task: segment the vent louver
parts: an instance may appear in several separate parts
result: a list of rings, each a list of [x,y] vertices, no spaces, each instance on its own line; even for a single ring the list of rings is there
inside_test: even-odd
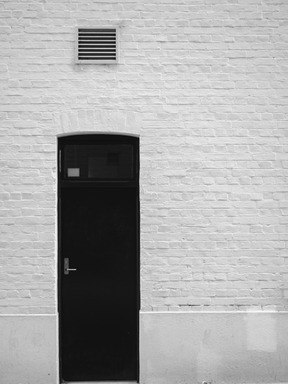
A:
[[[80,64],[113,64],[117,63],[118,56],[117,51],[117,28],[78,28],[77,33],[77,55],[76,62]]]

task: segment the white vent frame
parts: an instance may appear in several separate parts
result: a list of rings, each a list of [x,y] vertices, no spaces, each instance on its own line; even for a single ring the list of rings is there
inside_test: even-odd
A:
[[[90,27],[84,26],[86,27],[78,27],[80,26],[76,27],[75,36],[75,63],[78,64],[83,65],[81,64],[88,65],[109,64],[117,64],[119,61],[119,28],[116,26],[106,26]],[[88,59],[79,59],[79,54],[78,56],[79,48],[79,30],[89,30],[92,29],[96,31],[99,30],[115,31],[116,33],[116,57],[112,59],[102,59],[98,60]]]

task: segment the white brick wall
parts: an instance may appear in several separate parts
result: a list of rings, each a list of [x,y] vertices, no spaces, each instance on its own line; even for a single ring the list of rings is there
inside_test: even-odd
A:
[[[21,1],[3,0],[0,5],[0,38],[1,42],[0,151],[1,180],[0,184],[0,313],[54,313],[56,309],[56,203],[57,199],[56,162],[56,137],[60,134],[79,131],[96,132],[121,132],[141,134],[141,244],[142,310],[241,310],[258,309],[287,310],[288,289],[287,218],[288,208],[287,93],[288,4],[286,0],[117,0],[93,1]],[[77,66],[73,63],[75,26],[118,25],[120,30],[120,63],[116,66]]]

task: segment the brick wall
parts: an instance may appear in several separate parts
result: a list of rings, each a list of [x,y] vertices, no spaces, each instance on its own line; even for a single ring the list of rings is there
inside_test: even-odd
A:
[[[0,203],[1,238],[0,243],[0,313],[55,313],[56,307],[57,273],[56,269],[57,135],[72,132],[122,132],[139,134],[141,146],[141,285],[143,310],[287,310],[288,286],[287,221],[288,204],[287,95],[288,3],[284,0],[179,0],[67,1],[21,1],[3,0],[0,5],[0,37],[1,43],[0,164],[1,168]],[[119,25],[120,47],[120,63],[116,66],[78,66],[73,63],[76,26],[98,26]]]

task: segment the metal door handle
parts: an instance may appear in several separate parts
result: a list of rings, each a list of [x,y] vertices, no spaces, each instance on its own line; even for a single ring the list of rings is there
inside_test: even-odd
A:
[[[69,271],[77,271],[77,269],[75,268],[69,268],[69,258],[64,258],[64,275],[69,275]]]

